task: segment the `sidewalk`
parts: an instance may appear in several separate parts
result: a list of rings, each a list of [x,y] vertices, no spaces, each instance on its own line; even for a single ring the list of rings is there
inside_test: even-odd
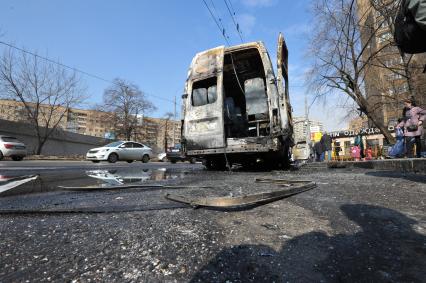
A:
[[[85,160],[85,156],[83,155],[79,155],[61,156],[55,156],[37,155],[29,155],[25,157],[24,160]]]

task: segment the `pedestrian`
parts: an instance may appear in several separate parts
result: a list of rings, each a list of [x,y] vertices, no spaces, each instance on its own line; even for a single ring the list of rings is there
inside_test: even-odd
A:
[[[324,151],[321,142],[317,142],[314,144],[314,148],[316,159],[317,163],[318,162],[322,161],[322,155]]]
[[[351,148],[351,157],[356,161],[360,161],[360,150],[359,146],[353,145]]]
[[[360,157],[361,159],[365,158],[364,149],[364,144],[362,134],[361,135],[362,130],[360,129],[355,137],[354,141],[354,145],[359,147],[360,153]]]
[[[407,157],[414,157],[414,152],[413,147],[416,146],[416,157],[420,158],[422,150],[421,138],[423,134],[423,123],[426,118],[426,110],[416,106],[415,100],[412,98],[404,100],[403,118],[401,122],[397,126],[397,128],[404,128],[404,133],[406,148],[406,153]]]
[[[395,42],[401,52],[411,54],[422,53],[426,52],[426,0],[402,0],[394,21],[394,36]]]
[[[330,161],[331,161],[332,153],[332,140],[330,136],[327,132],[324,132],[322,136],[320,141],[323,147],[324,153],[325,154],[326,152],[327,156],[327,160]]]
[[[337,139],[334,143],[334,152],[336,160],[339,160],[340,153],[342,150],[340,144],[340,143]]]
[[[365,151],[365,160],[371,160],[373,159],[372,154],[373,153],[371,147],[368,147]]]

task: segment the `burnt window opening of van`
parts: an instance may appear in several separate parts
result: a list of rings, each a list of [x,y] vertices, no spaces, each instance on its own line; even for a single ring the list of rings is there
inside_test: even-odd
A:
[[[256,137],[269,135],[270,131],[270,127],[268,101],[266,85],[266,78],[263,63],[260,55],[258,49],[254,48],[244,50],[225,54],[223,73],[225,120],[225,132],[227,138]]]
[[[192,106],[200,106],[213,103],[217,100],[217,78],[215,77],[211,77],[213,78],[210,78],[198,81],[193,83],[192,98]]]

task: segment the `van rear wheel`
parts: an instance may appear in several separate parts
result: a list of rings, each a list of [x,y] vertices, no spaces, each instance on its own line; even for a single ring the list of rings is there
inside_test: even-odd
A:
[[[227,169],[226,168],[226,162],[224,159],[220,158],[208,158],[203,161],[203,165],[209,170],[219,170],[219,171]]]

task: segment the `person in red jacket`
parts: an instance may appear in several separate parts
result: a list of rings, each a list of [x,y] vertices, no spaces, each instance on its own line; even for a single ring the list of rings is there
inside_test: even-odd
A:
[[[416,104],[413,98],[404,100],[405,107],[403,111],[403,118],[401,122],[397,126],[397,128],[403,128],[406,141],[407,157],[413,157],[413,149],[414,143],[416,146],[416,157],[420,158],[422,150],[421,139],[423,132],[423,123],[426,118],[426,110],[416,106]]]

